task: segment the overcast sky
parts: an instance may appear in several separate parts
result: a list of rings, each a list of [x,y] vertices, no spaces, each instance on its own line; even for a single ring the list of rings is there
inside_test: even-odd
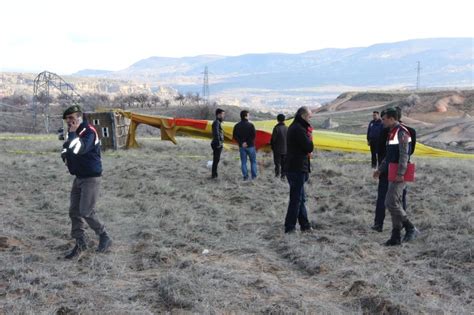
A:
[[[64,0],[2,0],[0,10],[0,71],[28,71],[35,72],[47,70],[63,74],[71,73],[85,68],[115,70],[120,70],[139,60],[153,56],[183,57],[204,54],[237,55],[248,53],[281,52],[296,53],[325,48],[343,48],[420,38],[447,37],[474,37],[472,0],[451,0],[447,1],[409,0],[386,1],[382,0],[274,0],[270,1],[248,0],[148,0],[118,0],[113,1],[95,0],[70,1]]]

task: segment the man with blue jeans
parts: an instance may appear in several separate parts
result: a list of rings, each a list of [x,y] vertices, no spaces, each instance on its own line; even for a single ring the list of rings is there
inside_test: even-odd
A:
[[[255,128],[253,124],[249,122],[249,113],[246,109],[240,112],[241,121],[234,126],[233,133],[233,137],[238,144],[239,148],[241,163],[241,167],[244,180],[248,180],[247,157],[250,159],[251,169],[251,176],[254,180],[257,176],[257,168],[256,155],[255,142],[256,132]]]
[[[297,112],[293,122],[288,129],[287,136],[286,174],[290,188],[290,197],[289,204],[285,220],[285,233],[290,233],[295,232],[297,222],[299,223],[302,232],[309,232],[313,230],[308,219],[306,205],[305,207],[306,197],[304,187],[305,182],[308,180],[310,171],[310,155],[314,148],[312,140],[312,128],[310,124],[311,113],[307,107],[300,107]]]
[[[251,178],[254,179],[257,177],[257,169],[256,154],[256,150],[254,146],[250,147],[245,147],[247,148],[241,147],[239,149],[240,153],[241,165],[242,172],[244,180],[248,180],[247,156],[249,157],[251,165]]]

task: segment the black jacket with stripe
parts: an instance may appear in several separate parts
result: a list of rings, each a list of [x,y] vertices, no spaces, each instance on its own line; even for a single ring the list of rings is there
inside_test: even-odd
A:
[[[87,121],[83,121],[76,131],[77,132],[69,132],[66,140],[63,145],[61,156],[63,160],[66,164],[70,173],[80,178],[97,177],[101,176],[102,170],[100,143],[99,137],[94,127],[90,125]]]

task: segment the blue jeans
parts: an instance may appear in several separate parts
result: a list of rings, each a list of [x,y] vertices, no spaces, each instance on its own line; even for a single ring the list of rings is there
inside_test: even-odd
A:
[[[249,157],[251,166],[251,175],[254,180],[257,176],[257,168],[256,155],[256,151],[255,147],[249,147],[245,148],[241,147],[239,148],[240,154],[241,164],[241,168],[244,180],[247,180],[248,178],[247,160],[247,156]]]
[[[300,172],[287,172],[286,175],[290,188],[290,197],[289,204],[285,220],[285,232],[290,232],[295,230],[296,224],[298,220],[302,231],[309,229],[311,227],[307,215],[307,210],[305,205],[306,197],[304,189],[304,185],[309,177],[308,173]]]

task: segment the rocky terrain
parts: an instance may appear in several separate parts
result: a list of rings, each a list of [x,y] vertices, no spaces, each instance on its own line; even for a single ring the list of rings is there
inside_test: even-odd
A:
[[[400,106],[403,110],[403,120],[408,124],[416,128],[419,140],[426,144],[449,149],[474,151],[474,90],[464,90],[420,91],[391,91],[369,92],[345,92],[331,102],[315,111],[315,122],[317,126],[324,127],[325,122],[330,118],[333,124],[337,123],[338,127],[331,127],[336,130],[355,133],[364,133],[371,118],[371,113],[375,110],[381,111],[386,108]]]

